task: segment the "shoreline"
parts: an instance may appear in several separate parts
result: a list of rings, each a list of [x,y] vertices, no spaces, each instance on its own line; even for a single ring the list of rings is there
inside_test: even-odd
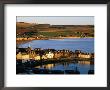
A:
[[[23,44],[31,41],[33,40],[16,40],[16,45]]]
[[[59,37],[60,38],[49,38],[52,39],[82,39],[82,37]],[[84,38],[95,38],[93,37],[83,37]]]
[[[38,39],[26,40],[16,40],[16,44],[19,44],[17,45],[29,42],[35,40],[49,40],[62,39],[82,39],[82,37],[54,37],[55,38],[46,38]],[[93,37],[83,37],[84,38],[95,38]]]

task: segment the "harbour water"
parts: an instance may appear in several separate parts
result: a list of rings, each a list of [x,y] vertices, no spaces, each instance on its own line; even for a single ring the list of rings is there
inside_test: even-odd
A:
[[[76,70],[76,67],[79,72],[80,70],[80,74],[87,74],[89,70],[94,70],[94,65],[92,65],[88,64],[88,61],[85,61],[85,63],[79,63],[67,62],[63,63],[65,62],[61,63],[53,64],[49,64],[38,66],[35,67],[37,68],[44,69],[55,70],[59,70],[63,71],[68,70]]]
[[[42,40],[33,40],[33,41],[22,44],[19,45],[19,47],[25,48],[29,46],[29,45],[33,48],[31,49],[37,48],[46,49],[50,48],[48,49],[57,49],[55,50],[67,49],[71,51],[80,50],[84,52],[90,53],[94,53],[94,38],[78,38],[72,39],[74,38],[70,39],[69,38],[65,39],[58,39]],[[37,66],[35,68],[43,69],[56,70],[75,70],[77,68],[78,71],[79,69],[81,75],[82,74],[87,74],[89,70],[94,70],[94,66],[92,63],[92,65],[87,61],[83,62],[85,63],[77,62],[79,63],[67,62],[57,63],[53,64],[49,64]]]

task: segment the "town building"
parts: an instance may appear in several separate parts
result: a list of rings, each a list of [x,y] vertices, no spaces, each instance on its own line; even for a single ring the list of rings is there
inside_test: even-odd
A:
[[[17,48],[16,51],[16,59],[18,60],[22,59],[20,60],[32,60],[30,59],[35,60],[41,60],[56,59],[57,60],[58,58],[58,60],[62,58],[69,59],[73,59],[80,58],[85,59],[83,58],[88,59],[94,58],[94,53],[86,53],[79,51],[81,50],[76,50],[75,52],[63,49],[63,50],[48,49],[42,49],[41,51],[41,48],[35,48],[34,50],[30,47],[26,48]]]
[[[52,59],[54,57],[54,53],[50,52],[48,53],[46,53],[47,58]]]
[[[48,59],[46,55],[42,55],[42,59],[46,60],[47,59]]]
[[[77,57],[82,58],[87,58],[87,59],[91,58],[91,54],[85,53],[81,53],[77,55],[79,56]]]
[[[30,60],[29,55],[30,54],[24,53],[19,52],[16,56],[17,61],[18,60],[22,60],[23,63],[29,61]]]
[[[41,60],[41,56],[37,54],[34,58],[34,60]]]

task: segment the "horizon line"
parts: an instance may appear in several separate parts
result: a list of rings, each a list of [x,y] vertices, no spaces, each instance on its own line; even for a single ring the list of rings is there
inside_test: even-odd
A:
[[[45,23],[41,23],[29,22],[21,22],[23,21],[17,22],[16,20],[16,23],[24,23],[35,24],[39,24],[37,25],[41,24],[45,24],[54,25],[95,25],[93,24],[53,24]]]

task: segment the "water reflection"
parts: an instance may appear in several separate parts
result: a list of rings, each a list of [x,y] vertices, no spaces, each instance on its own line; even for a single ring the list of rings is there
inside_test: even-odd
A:
[[[56,70],[63,70],[61,71],[70,70],[77,70],[81,73],[79,74],[88,74],[89,69],[90,70],[94,70],[94,65],[92,65],[91,66],[90,61],[78,61],[77,63],[73,62],[67,62],[52,64],[48,64],[34,67],[36,68],[43,69]]]

